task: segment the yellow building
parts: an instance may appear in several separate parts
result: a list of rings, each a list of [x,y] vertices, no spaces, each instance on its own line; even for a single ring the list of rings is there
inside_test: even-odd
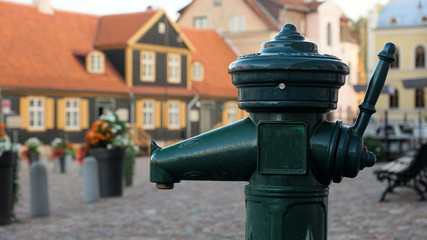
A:
[[[370,14],[368,25],[368,76],[372,76],[377,60],[377,53],[382,50],[385,43],[392,42],[396,45],[396,60],[391,66],[383,92],[378,100],[377,107],[379,111],[375,117],[380,120],[384,118],[383,110],[388,110],[390,121],[411,121],[418,120],[420,111],[425,119],[427,116],[425,109],[426,104],[425,93],[427,85],[427,66],[426,61],[427,39],[427,0],[390,0],[388,4],[378,13],[374,12]]]

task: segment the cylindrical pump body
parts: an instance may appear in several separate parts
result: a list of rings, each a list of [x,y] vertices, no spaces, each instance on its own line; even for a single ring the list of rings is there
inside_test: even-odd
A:
[[[291,240],[310,239],[323,240],[327,238],[327,209],[328,185],[320,183],[317,179],[310,162],[310,139],[316,127],[324,121],[326,112],[336,108],[338,97],[338,90],[345,82],[345,77],[349,72],[348,66],[336,57],[317,53],[317,46],[313,43],[304,41],[304,37],[299,34],[294,26],[289,24],[284,26],[274,40],[263,44],[260,53],[242,56],[230,65],[229,72],[232,76],[232,80],[239,92],[239,107],[249,112],[251,117],[258,127],[257,152],[257,168],[245,189],[247,214],[246,231],[246,240]]]

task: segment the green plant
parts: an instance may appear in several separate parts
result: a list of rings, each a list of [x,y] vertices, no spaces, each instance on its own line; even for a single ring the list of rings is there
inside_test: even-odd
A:
[[[53,159],[57,158],[61,158],[68,154],[69,155],[74,155],[75,153],[75,151],[72,143],[69,143],[61,138],[55,138],[51,143],[52,149],[52,153],[51,158]]]
[[[39,139],[35,137],[32,137],[26,140],[25,144],[30,152],[38,152],[38,148],[42,143]]]
[[[372,152],[376,155],[377,159],[377,162],[384,161],[385,153],[385,149],[381,141],[377,140],[370,136],[368,136],[364,138],[364,143],[368,150]]]
[[[126,186],[131,186],[133,181],[134,170],[135,166],[135,160],[136,156],[139,151],[139,148],[132,143],[129,142],[125,149],[124,168],[125,187]]]
[[[15,155],[16,161],[13,167],[13,179],[12,200],[12,221],[18,222],[18,219],[15,213],[15,207],[18,202],[19,202],[20,196],[19,174],[19,168],[18,161],[20,160],[18,155],[15,151]]]
[[[109,113],[101,115],[99,120],[93,122],[91,127],[86,134],[85,140],[87,148],[96,148],[101,147],[105,148],[110,149],[117,147],[125,147],[129,143],[129,139],[127,135],[127,130],[125,122],[120,120],[116,114],[109,112]]]

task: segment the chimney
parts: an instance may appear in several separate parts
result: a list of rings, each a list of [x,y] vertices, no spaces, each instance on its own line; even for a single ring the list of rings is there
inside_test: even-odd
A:
[[[54,10],[50,2],[50,0],[33,0],[33,5],[35,5],[39,11],[41,13],[49,15],[53,15],[54,14]]]

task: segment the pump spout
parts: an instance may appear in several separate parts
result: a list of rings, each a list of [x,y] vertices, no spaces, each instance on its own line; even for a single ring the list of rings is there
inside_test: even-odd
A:
[[[174,185],[182,180],[201,180],[224,181],[248,181],[255,170],[257,165],[257,126],[249,117],[232,124],[216,129],[167,147],[161,149],[153,140],[151,144],[150,181],[156,183],[159,189],[172,189]]]

